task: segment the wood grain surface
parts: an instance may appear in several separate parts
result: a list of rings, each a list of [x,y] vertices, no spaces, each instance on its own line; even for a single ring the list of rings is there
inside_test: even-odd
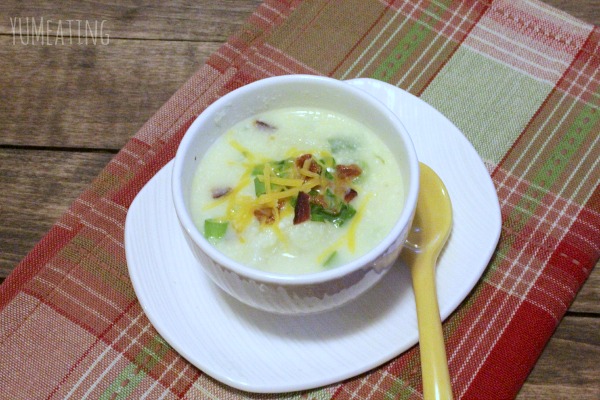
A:
[[[244,21],[259,4],[260,0],[194,1],[86,1],[72,2],[3,0],[0,7],[0,192],[0,283],[32,248],[114,155],[142,125],[203,63]],[[518,399],[600,399],[600,268],[596,267],[573,303],[520,392]],[[96,45],[50,43],[44,46],[23,44],[27,37],[12,34],[18,18],[42,18],[54,21],[105,21],[103,33],[109,36],[97,37]],[[545,0],[543,1],[590,23],[600,25],[600,0]]]

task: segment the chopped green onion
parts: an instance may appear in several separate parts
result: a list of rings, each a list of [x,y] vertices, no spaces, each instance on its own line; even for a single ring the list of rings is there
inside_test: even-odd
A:
[[[264,168],[264,164],[257,164],[259,165],[255,165],[251,173],[253,175],[251,176],[261,175],[263,174]]]
[[[206,238],[213,239],[221,239],[225,235],[228,225],[228,221],[224,221],[217,219],[212,218],[204,220],[204,234]]]
[[[326,156],[318,160],[323,172],[323,176],[327,179],[333,182],[334,178],[334,177],[336,162],[334,158],[330,156]]]
[[[330,255],[329,255],[327,259],[324,261],[323,266],[332,266],[335,261],[337,257],[337,251],[335,251]]]
[[[351,219],[356,213],[356,211],[351,205],[344,203],[337,218],[332,221],[335,226],[338,227],[342,226],[345,222]]]
[[[264,182],[261,182],[259,178],[257,176],[254,180],[255,192],[256,197],[258,197],[266,193],[266,187]]]
[[[327,209],[333,214],[337,214],[340,210],[341,200],[332,192],[330,188],[327,188],[324,197],[325,202],[326,201],[327,205]]]
[[[328,139],[329,144],[331,148],[331,152],[335,154],[341,152],[341,151],[356,150],[357,146],[356,142],[351,139],[347,137],[337,137]]]
[[[322,158],[318,161],[326,168],[335,168],[336,164],[335,158],[330,156],[326,156]]]
[[[315,204],[310,204],[311,212],[310,217],[311,221],[320,222],[325,222],[325,215],[326,213],[323,207],[319,205]]]
[[[322,222],[328,222],[332,223],[335,227],[340,227],[349,220],[356,214],[356,210],[349,204],[343,203],[338,213],[333,213],[325,209],[320,205],[315,204],[311,204],[311,221]]]
[[[286,159],[274,162],[270,162],[272,169],[274,175],[278,177],[287,177],[291,171],[294,165],[294,159]],[[252,172],[251,171],[252,176],[262,175],[264,171],[265,164],[258,164],[253,167]]]

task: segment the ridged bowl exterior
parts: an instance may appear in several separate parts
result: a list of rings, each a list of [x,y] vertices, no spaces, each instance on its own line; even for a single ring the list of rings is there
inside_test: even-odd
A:
[[[270,78],[255,82],[233,91],[213,103],[194,121],[183,138],[175,158],[172,179],[173,200],[176,212],[187,241],[200,265],[215,283],[226,292],[244,303],[263,310],[283,314],[307,314],[333,309],[359,296],[380,280],[386,273],[398,256],[413,218],[418,191],[418,161],[410,136],[396,115],[376,98],[346,83],[330,78],[306,75],[290,75]],[[404,187],[403,211],[389,234],[370,251],[347,264],[322,272],[303,275],[288,275],[268,273],[233,261],[221,253],[204,238],[191,219],[189,205],[191,183],[198,164],[209,147],[223,133],[238,122],[257,114],[271,109],[285,107],[307,107],[322,108],[350,116],[374,131],[391,150],[400,166]]]

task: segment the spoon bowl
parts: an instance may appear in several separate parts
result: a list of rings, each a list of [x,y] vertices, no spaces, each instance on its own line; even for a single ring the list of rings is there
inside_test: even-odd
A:
[[[406,240],[402,256],[404,260],[410,268],[417,311],[424,394],[424,399],[453,399],[443,335],[442,327],[437,298],[435,280],[435,268],[437,259],[449,236],[452,228],[452,209],[450,199],[445,185],[436,173],[426,165],[420,162],[420,189],[413,224]]]

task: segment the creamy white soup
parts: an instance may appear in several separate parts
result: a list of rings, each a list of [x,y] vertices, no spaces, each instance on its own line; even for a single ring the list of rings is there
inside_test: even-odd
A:
[[[284,108],[260,114],[236,124],[212,144],[198,166],[193,180],[191,204],[193,219],[198,228],[218,250],[236,261],[266,271],[287,274],[301,274],[322,271],[348,262],[368,252],[389,233],[402,211],[403,187],[401,171],[394,156],[377,135],[362,124],[346,116],[319,109],[290,109]]]

